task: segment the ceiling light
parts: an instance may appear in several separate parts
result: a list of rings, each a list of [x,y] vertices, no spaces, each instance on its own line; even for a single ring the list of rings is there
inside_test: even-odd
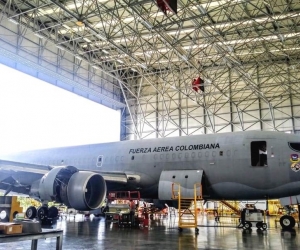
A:
[[[103,49],[102,48],[102,52],[106,54],[110,54],[109,53],[107,50]]]
[[[123,64],[124,62],[121,60],[119,59],[115,60]]]
[[[97,69],[101,69],[96,65],[92,65],[92,68]]]
[[[65,48],[60,45],[56,45],[57,48],[61,50],[65,50]]]
[[[67,29],[68,29],[72,28],[68,26],[69,25],[63,24],[62,26]]]
[[[12,23],[18,25],[20,23],[16,20],[11,18],[7,19]]]
[[[75,58],[79,60],[83,60],[83,58],[79,55],[75,55]]]
[[[39,38],[43,39],[43,36],[39,33],[36,32],[33,34]]]
[[[107,40],[106,36],[99,33],[95,35],[97,36],[95,37],[97,37],[103,40]]]
[[[200,4],[198,7],[200,12],[204,15],[208,14],[207,13],[206,9],[202,6]]]
[[[84,40],[89,43],[93,42],[89,39],[84,37],[83,40]]]
[[[147,21],[143,21],[144,25],[148,28],[151,29],[154,27]]]
[[[140,65],[143,69],[147,69],[147,66],[146,65],[141,63]]]
[[[187,62],[188,60],[187,56],[185,55],[180,55],[180,56],[183,60]]]

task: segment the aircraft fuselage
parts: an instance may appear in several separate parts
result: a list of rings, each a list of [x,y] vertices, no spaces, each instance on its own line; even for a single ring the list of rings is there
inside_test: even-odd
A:
[[[126,173],[127,181],[121,188],[125,190],[140,190],[142,195],[149,198],[158,198],[158,185],[162,171],[171,170],[203,170],[204,174],[202,180],[204,198],[211,199],[245,200],[255,199],[276,198],[300,194],[300,136],[276,132],[265,132],[249,131],[243,132],[202,135],[133,141],[127,141],[59,148],[26,152],[14,156],[9,160],[45,165],[70,165],[82,170],[88,170],[100,173],[114,172]],[[259,147],[266,143],[266,163],[260,162]]]

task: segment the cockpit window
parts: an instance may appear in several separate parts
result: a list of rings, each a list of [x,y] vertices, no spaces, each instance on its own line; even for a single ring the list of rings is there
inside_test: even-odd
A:
[[[267,166],[267,146],[266,141],[252,141],[251,144],[251,165],[254,166]]]
[[[294,142],[289,142],[288,144],[291,149],[295,151],[300,152],[300,143]]]

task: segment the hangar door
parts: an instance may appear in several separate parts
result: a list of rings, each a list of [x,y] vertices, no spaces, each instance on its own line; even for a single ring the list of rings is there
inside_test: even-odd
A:
[[[194,184],[198,183],[202,183],[203,170],[164,170],[166,171],[162,171],[159,182],[158,191],[159,199],[162,200],[172,200],[172,183],[176,183],[180,184],[181,188],[181,196],[186,198],[188,197],[193,198],[194,196]]]

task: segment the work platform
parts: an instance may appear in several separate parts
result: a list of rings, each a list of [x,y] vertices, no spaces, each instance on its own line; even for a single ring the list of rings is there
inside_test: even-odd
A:
[[[178,218],[175,216],[168,217],[154,216],[154,220],[150,220],[149,227],[134,228],[128,227],[121,228],[115,223],[106,223],[104,217],[97,218],[93,217],[86,220],[78,214],[75,219],[59,220],[56,227],[63,230],[63,250],[72,250],[89,249],[93,250],[100,249],[132,250],[132,249],[145,250],[155,250],[159,249],[170,250],[178,249],[182,250],[211,249],[237,249],[241,250],[252,249],[283,249],[287,250],[300,249],[300,229],[296,227],[294,231],[283,231],[279,228],[275,228],[275,217],[267,218],[268,228],[266,231],[254,229],[250,231],[236,228],[238,222],[237,218],[225,217],[220,217],[220,222],[216,223],[213,215],[199,215],[198,220],[199,235],[195,234],[194,229],[190,228],[185,229],[181,234],[178,230]],[[0,244],[0,250],[12,250],[16,249],[27,250],[31,249],[31,240],[18,242]],[[38,240],[38,250],[50,250],[56,248],[56,238],[48,238]]]
[[[29,233],[13,234],[3,235],[5,234],[0,234],[0,249],[2,249],[1,247],[3,243],[8,243],[6,249],[10,249],[11,244],[12,245],[17,244],[22,246],[24,241],[31,241],[31,250],[35,250],[43,248],[38,245],[39,240],[44,240],[48,238],[54,238],[56,239],[56,243],[53,249],[60,250],[62,250],[62,244],[63,230],[56,229],[58,230],[43,230],[43,232],[37,233]],[[16,248],[11,248],[12,249],[24,249],[19,247],[14,247]]]

